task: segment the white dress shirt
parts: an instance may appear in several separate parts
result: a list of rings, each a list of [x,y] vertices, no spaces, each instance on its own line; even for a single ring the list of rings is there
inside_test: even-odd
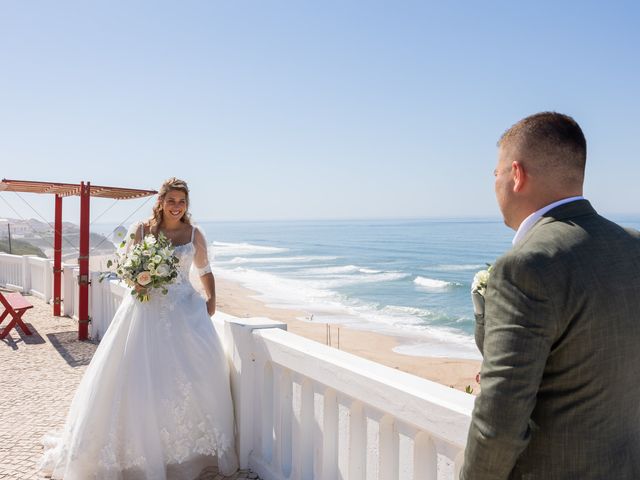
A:
[[[511,243],[515,245],[523,239],[528,232],[543,215],[555,207],[575,201],[584,199],[584,196],[574,196],[554,202],[538,210],[526,217],[519,227]]]

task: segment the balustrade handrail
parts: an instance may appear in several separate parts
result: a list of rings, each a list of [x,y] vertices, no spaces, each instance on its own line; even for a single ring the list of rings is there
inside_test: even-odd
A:
[[[1,256],[3,262],[18,264],[21,263],[23,257],[19,255],[11,254],[3,252],[0,252],[0,258]]]

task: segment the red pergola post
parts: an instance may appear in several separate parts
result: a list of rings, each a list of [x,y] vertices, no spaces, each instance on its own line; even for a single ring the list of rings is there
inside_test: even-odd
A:
[[[62,202],[63,196],[56,194],[55,197],[55,220],[54,243],[54,254],[53,277],[53,316],[61,316],[61,281],[62,267],[61,263],[62,255]]]
[[[85,183],[81,181],[80,198],[80,241],[79,239],[80,254],[78,259],[79,269],[79,310],[78,314],[79,324],[79,340],[88,340],[88,326],[89,320],[88,311],[89,289],[89,237],[90,215],[90,182]]]

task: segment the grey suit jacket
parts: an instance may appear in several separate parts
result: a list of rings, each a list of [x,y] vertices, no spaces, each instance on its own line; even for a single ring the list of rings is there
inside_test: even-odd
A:
[[[481,392],[475,402],[461,477],[465,480],[506,479],[549,480],[640,479],[640,232],[625,229],[598,215],[585,199],[560,206],[548,212],[517,245],[495,263],[487,286],[484,322],[478,318],[476,337],[484,357],[481,372]]]

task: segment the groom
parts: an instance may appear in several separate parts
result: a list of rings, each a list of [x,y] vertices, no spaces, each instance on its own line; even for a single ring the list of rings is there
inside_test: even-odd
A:
[[[476,399],[460,478],[466,480],[503,479],[551,480],[640,479],[640,234],[599,216],[582,194],[587,145],[579,125],[569,116],[547,112],[526,117],[508,130],[499,141],[498,163],[495,172],[495,193],[506,224],[516,231],[512,249],[495,262],[487,287],[484,318],[478,318],[476,337],[483,355],[480,395]]]

